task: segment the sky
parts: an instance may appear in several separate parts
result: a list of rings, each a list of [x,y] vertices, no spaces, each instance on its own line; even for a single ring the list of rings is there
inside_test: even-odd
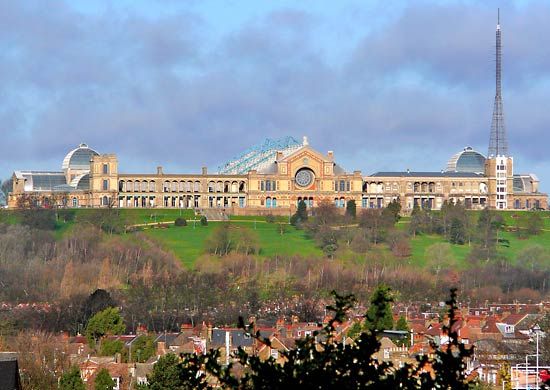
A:
[[[550,89],[550,1],[421,0],[409,1],[233,0],[109,0],[24,1],[0,0],[0,179],[7,179],[16,169],[59,170],[65,154],[83,141],[101,153],[117,153],[120,173],[153,173],[160,164],[167,173],[198,173],[203,165],[213,172],[222,164],[266,138],[307,136],[312,147],[324,152],[333,149],[336,161],[349,171],[361,170],[364,175],[391,170],[440,171],[450,156],[468,146],[487,154],[495,88],[495,30],[497,10],[500,6],[503,46],[503,101],[510,153],[514,158],[516,173],[537,173],[543,191],[550,192],[550,159],[548,136]]]

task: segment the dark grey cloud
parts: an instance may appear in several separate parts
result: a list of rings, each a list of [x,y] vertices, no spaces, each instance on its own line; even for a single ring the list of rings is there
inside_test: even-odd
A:
[[[58,168],[66,151],[80,142],[86,142],[102,152],[117,152],[123,171],[152,171],[158,163],[173,171],[199,171],[201,164],[213,168],[266,137],[309,135],[312,145],[323,151],[334,150],[337,158],[348,169],[360,169],[365,173],[390,169],[440,170],[450,155],[469,144],[485,152],[488,143],[494,88],[494,40],[495,8],[486,5],[414,3],[384,23],[372,19],[376,15],[355,13],[356,26],[341,25],[338,19],[293,9],[282,9],[262,15],[218,37],[205,18],[184,9],[151,17],[118,9],[95,13],[81,13],[62,1],[45,10],[42,3],[0,2],[0,48],[4,54],[0,66],[0,176],[5,177],[15,168]],[[511,149],[521,170],[538,170],[545,189],[550,190],[550,161],[545,144],[549,114],[544,106],[549,97],[550,49],[544,44],[550,30],[545,21],[550,9],[545,3],[534,3],[516,8],[509,4],[502,12],[504,48],[504,99]],[[335,59],[332,54],[341,48],[325,47],[322,32],[333,31],[337,36],[352,31],[360,38],[342,45],[351,48]],[[376,28],[360,28],[376,24]]]

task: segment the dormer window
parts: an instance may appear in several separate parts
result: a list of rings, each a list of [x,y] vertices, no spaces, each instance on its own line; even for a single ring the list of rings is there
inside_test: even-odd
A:
[[[506,325],[505,328],[505,333],[514,333],[514,325]]]

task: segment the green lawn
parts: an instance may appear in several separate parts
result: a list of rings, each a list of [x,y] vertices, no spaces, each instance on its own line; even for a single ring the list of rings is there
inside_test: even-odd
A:
[[[448,243],[443,237],[436,235],[418,235],[411,239],[411,246],[412,254],[410,260],[410,264],[420,267],[424,267],[427,262],[427,251],[430,246],[440,243]],[[460,268],[465,268],[465,260],[471,248],[467,245],[456,245],[450,244],[450,249],[456,265]]]
[[[315,242],[305,237],[304,232],[289,226],[286,233],[282,235],[279,233],[277,224],[257,223],[254,230],[254,223],[248,222],[231,222],[235,226],[242,226],[256,231],[259,237],[261,250],[260,257],[271,257],[277,255],[301,255],[306,256],[310,255],[321,256],[323,252],[315,246]],[[212,232],[212,230],[222,222],[212,222],[205,226],[201,226],[197,223],[194,229],[192,223],[185,227],[173,227],[161,229],[149,229],[143,232],[147,235],[158,240],[164,247],[170,250],[188,267],[192,267],[195,261],[200,255],[204,254],[205,241]]]
[[[266,216],[244,216],[230,215],[229,217],[231,221],[250,221],[265,222],[266,220]],[[289,222],[289,216],[274,216],[274,220],[280,222]]]

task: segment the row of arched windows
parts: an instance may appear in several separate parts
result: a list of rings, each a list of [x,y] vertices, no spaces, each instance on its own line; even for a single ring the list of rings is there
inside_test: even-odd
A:
[[[208,181],[208,192],[231,193],[240,193],[245,192],[246,188],[244,181]]]

